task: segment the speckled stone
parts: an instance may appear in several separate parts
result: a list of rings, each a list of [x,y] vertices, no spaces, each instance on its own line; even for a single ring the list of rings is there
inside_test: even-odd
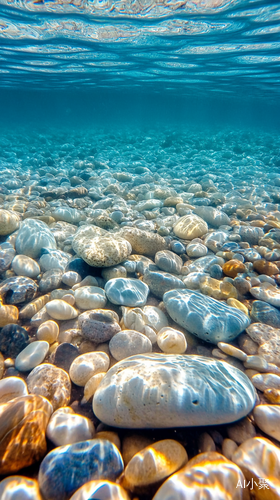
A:
[[[69,376],[65,371],[49,363],[45,363],[36,367],[31,371],[26,380],[27,386],[30,393],[42,396],[50,401],[55,411],[58,408],[69,404],[71,393],[71,384]]]
[[[77,385],[83,387],[88,381],[91,377],[98,373],[103,372],[107,372],[110,364],[110,359],[108,355],[104,352],[98,351],[88,352],[77,357],[72,363],[70,367],[69,374],[72,381]]]
[[[49,343],[45,341],[35,341],[30,344],[18,354],[15,360],[15,365],[16,369],[23,372],[31,370],[42,362],[45,358],[49,350]]]
[[[10,376],[0,380],[0,404],[5,403],[15,398],[28,395],[28,390],[25,381],[18,377]]]
[[[175,289],[185,288],[183,281],[177,277],[169,273],[161,271],[157,272],[151,272],[147,270],[144,275],[143,282],[146,283],[153,294],[160,298],[162,298],[165,292]]]
[[[45,500],[55,500],[58,498],[61,500],[68,500],[70,496],[74,494],[76,490],[86,483],[92,480],[103,479],[107,479],[113,481],[120,475],[123,469],[123,462],[120,454],[115,445],[105,440],[94,439],[56,448],[47,455],[43,460],[41,464],[38,477],[40,488]]]
[[[180,273],[183,263],[182,259],[177,255],[175,253],[168,250],[162,250],[164,251],[157,252],[155,255],[155,264],[162,270],[167,272],[176,274],[180,274]]]
[[[117,361],[119,361],[133,355],[139,354],[148,353],[152,352],[152,344],[148,337],[137,331],[131,330],[123,330],[112,337],[109,343],[109,348],[112,355]]]
[[[10,474],[30,465],[42,458],[46,452],[47,448],[45,437],[45,431],[52,412],[52,406],[46,399],[36,395],[26,395],[28,396],[19,397],[7,403],[0,405],[0,475]]]
[[[20,222],[20,218],[19,214],[13,211],[5,210],[1,209],[0,212],[0,235],[8,235],[15,231],[19,228]]]
[[[242,312],[212,298],[204,296],[197,292],[188,290],[175,290],[166,293],[163,298],[164,303],[169,314],[174,321],[185,328],[191,333],[208,342],[217,343],[221,341],[227,342],[233,339],[249,326],[250,321],[247,315]]]
[[[76,289],[74,295],[77,307],[85,310],[103,308],[105,307],[107,300],[104,290],[102,288],[93,286],[83,286]]]
[[[11,476],[6,478],[0,482],[0,496],[1,500],[43,500],[39,490],[39,486],[37,480],[28,478],[21,476]]]
[[[167,244],[164,238],[158,234],[136,228],[132,228],[125,228],[120,230],[119,234],[124,238],[131,244],[133,252],[137,254],[144,255],[153,256],[159,251],[167,249]]]
[[[0,336],[0,352],[6,357],[15,358],[22,350],[26,348],[29,342],[28,332],[22,327],[18,325],[12,324],[8,324],[1,329]]]
[[[0,284],[0,295],[2,299],[4,299],[7,304],[19,304],[23,302],[27,302],[33,299],[37,291],[38,287],[36,283],[32,279],[25,277],[12,277],[5,280]]]
[[[158,354],[145,354],[131,357],[118,363],[109,370],[101,382],[93,398],[93,411],[102,422],[115,427],[136,428],[155,428],[208,425],[227,423],[238,420],[250,412],[254,405],[256,396],[255,391],[248,377],[240,371],[227,363],[200,356],[190,355],[186,356]]]
[[[86,311],[80,315],[78,321],[79,327],[82,331],[82,335],[87,339],[93,342],[100,343],[106,342],[112,338],[115,334],[121,330],[121,327],[113,316],[114,315],[108,315],[106,310],[99,310],[93,311]]]
[[[264,360],[270,363],[274,363],[280,366],[280,330],[264,324],[260,323],[252,323],[246,330],[251,339],[258,344],[258,354],[262,356]]]
[[[128,495],[126,491],[119,485],[110,481],[102,480],[97,480],[95,481],[91,481],[87,483],[76,491],[70,500],[130,500]]]
[[[144,283],[138,279],[126,278],[117,278],[108,281],[105,286],[105,291],[107,296],[111,303],[131,307],[140,306],[144,306],[146,303],[149,291],[149,287]]]
[[[41,252],[42,248],[47,248],[56,249],[56,242],[54,237],[47,224],[39,220],[33,219],[26,219],[22,224],[18,232],[16,240],[16,248],[17,254],[23,254],[35,259],[39,257]]]
[[[264,301],[254,300],[252,306],[251,310],[250,315],[253,321],[264,323],[275,328],[280,328],[280,311],[276,308],[267,303],[263,302]]]
[[[109,233],[103,229],[92,226],[82,226],[75,235],[72,241],[72,246],[77,255],[82,258],[85,262],[94,267],[110,267],[118,264],[127,258],[130,254],[132,250],[130,243],[125,239],[118,235]]]
[[[75,413],[71,407],[63,407],[65,408],[60,408],[54,412],[49,421],[46,432],[48,439],[53,442],[55,446],[59,446],[76,443],[80,441],[85,441],[93,438],[95,431],[94,426],[90,419]]]
[[[152,500],[178,500],[189,499],[198,500],[204,498],[208,500],[221,500],[226,498],[234,500],[249,500],[249,492],[248,487],[243,488],[248,482],[239,468],[221,454],[211,451],[199,454],[189,461],[187,465],[178,472],[167,479],[154,496]],[[241,484],[243,487],[237,488],[236,484]]]

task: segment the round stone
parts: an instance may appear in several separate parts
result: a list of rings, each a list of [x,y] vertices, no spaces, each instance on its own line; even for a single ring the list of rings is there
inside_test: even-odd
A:
[[[58,498],[61,500],[68,500],[76,491],[80,487],[92,480],[107,479],[114,482],[123,470],[123,462],[120,453],[116,446],[107,440],[99,439],[94,439],[56,448],[46,455],[40,466],[38,479],[41,491],[45,500],[52,500]]]
[[[121,330],[121,328],[113,314],[110,315],[111,311],[101,310],[99,309],[94,311],[86,311],[80,315],[78,321],[79,327],[82,331],[82,335],[87,339],[93,342],[100,343],[105,342],[109,340],[117,333]]]
[[[26,255],[34,259],[39,258],[42,248],[47,248],[56,249],[56,242],[54,237],[48,226],[43,222],[39,220],[33,219],[26,219],[22,224],[18,232],[16,240],[16,248],[17,254],[21,254]]]
[[[260,429],[266,434],[279,441],[280,441],[280,407],[277,405],[260,405],[255,407],[253,413],[255,422]]]
[[[125,469],[122,482],[126,489],[133,491],[137,491],[137,489],[154,485],[168,477],[186,464],[188,457],[185,448],[177,441],[170,439],[166,439],[154,443],[140,451],[130,460]],[[153,465],[151,468],[151,458],[152,457]]]
[[[5,403],[15,398],[28,395],[28,390],[25,381],[18,377],[12,376],[0,380],[0,404]]]
[[[241,273],[245,272],[246,267],[245,266],[241,261],[232,259],[228,261],[222,266],[222,269],[225,275],[230,277],[234,278],[239,274],[237,273]]]
[[[69,320],[77,317],[78,316],[78,312],[71,305],[64,301],[60,299],[54,299],[56,300],[52,300],[46,304],[46,310],[50,317],[57,320]]]
[[[0,209],[0,235],[8,235],[15,231],[19,228],[20,222],[20,218],[18,214],[18,213],[12,211]]]
[[[208,252],[208,249],[204,244],[200,243],[191,243],[187,245],[186,250],[187,255],[192,258],[197,258],[206,256]]]
[[[200,356],[190,355],[186,356],[158,354],[145,354],[131,357],[118,363],[109,370],[101,382],[93,398],[93,410],[99,420],[113,427],[136,428],[163,428],[222,424],[236,421],[249,413],[254,406],[256,398],[255,390],[248,377],[239,370],[228,363]]]
[[[123,330],[113,336],[109,343],[109,348],[112,355],[117,361],[119,361],[133,355],[152,352],[152,344],[148,337],[139,332],[132,330]]]
[[[173,228],[174,234],[178,237],[183,239],[190,240],[203,236],[208,230],[208,226],[206,222],[200,217],[194,214],[190,214],[182,217],[174,224]]]
[[[277,265],[272,262],[269,262],[264,259],[259,259],[253,262],[253,268],[261,274],[264,274],[270,276],[280,273]]]
[[[1,298],[5,300],[7,304],[19,304],[23,302],[28,302],[33,299],[37,292],[38,288],[37,284],[32,279],[25,277],[19,276],[15,276],[5,280],[1,282],[0,287],[0,294]]]
[[[167,272],[176,274],[180,274],[180,273],[183,263],[182,259],[179,256],[172,252],[168,250],[162,250],[164,251],[157,252],[155,256],[155,264],[162,270]]]
[[[54,410],[67,405],[70,401],[71,391],[71,384],[69,376],[65,371],[49,363],[45,363],[36,367],[31,371],[26,380],[27,386],[30,393],[42,396],[50,401]]]
[[[59,330],[58,324],[54,321],[50,320],[45,322],[40,325],[37,331],[37,339],[39,340],[49,342],[47,343],[52,344],[57,341]]]
[[[166,293],[163,298],[167,311],[173,320],[193,334],[208,342],[217,343],[221,341],[226,342],[233,339],[249,326],[250,321],[247,315],[240,311],[212,298],[204,296],[195,291],[187,290],[175,290]]]
[[[29,340],[28,334],[26,330],[22,327],[18,325],[12,324],[8,324],[1,329],[0,336],[0,352],[6,357],[10,358],[14,358],[28,346]],[[12,305],[8,307],[13,307]]]
[[[25,372],[31,370],[42,362],[45,358],[49,350],[49,343],[45,341],[35,341],[30,344],[22,351],[18,354],[15,360],[15,366],[17,370]]]
[[[11,266],[16,275],[29,277],[30,278],[36,278],[40,272],[40,268],[36,261],[35,261],[29,257],[24,255],[16,255],[13,260]]]
[[[167,244],[164,238],[158,234],[132,227],[134,228],[127,228],[121,229],[119,234],[128,241],[131,245],[133,252],[137,254],[144,255],[153,256],[159,251],[167,249]]]
[[[72,381],[77,385],[83,387],[88,381],[91,377],[98,373],[103,372],[107,372],[110,364],[110,360],[108,355],[104,352],[95,351],[86,353],[79,356],[73,361],[70,367],[69,374]]]
[[[39,490],[39,486],[37,480],[29,479],[25,477],[21,476],[11,476],[6,478],[0,482],[0,496],[1,500],[42,500],[42,498]]]
[[[106,304],[107,300],[106,295],[103,289],[98,287],[92,286],[82,286],[75,290],[74,295],[77,307],[81,309],[93,309],[104,308]]]
[[[71,287],[76,284],[81,282],[82,280],[81,276],[77,273],[73,271],[68,271],[63,274],[61,279],[62,283],[63,283],[68,286]]]
[[[170,327],[165,327],[160,330],[157,335],[157,343],[159,347],[164,353],[169,354],[182,354],[186,351],[187,347],[187,342],[184,334],[181,332]]]
[[[67,342],[62,342],[64,343],[59,344],[55,350],[51,355],[50,360],[52,364],[60,368],[61,368],[67,372],[69,372],[70,367],[75,358],[80,354],[78,348],[72,344]]]
[[[131,307],[140,306],[144,306],[146,303],[149,291],[149,287],[141,281],[137,279],[127,278],[116,278],[107,282],[105,286],[105,291],[108,298],[113,304],[121,305]]]
[[[126,491],[119,485],[110,481],[102,480],[97,480],[95,481],[91,481],[87,483],[76,491],[70,500],[130,500],[128,495]]]
[[[65,407],[59,409],[54,412],[49,421],[46,432],[48,439],[57,446],[59,446],[76,443],[80,441],[85,441],[93,438],[95,431],[93,423],[87,418],[77,414],[69,407]]]

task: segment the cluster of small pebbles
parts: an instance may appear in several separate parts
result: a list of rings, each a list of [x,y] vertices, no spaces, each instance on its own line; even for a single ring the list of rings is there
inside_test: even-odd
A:
[[[120,132],[113,134],[101,130],[74,135],[59,131],[32,135],[27,139],[24,134],[3,134],[0,140],[0,446],[0,500],[180,500],[194,498],[248,500],[280,500],[280,206],[279,139],[273,135],[223,132],[208,137],[199,133],[174,131]]]

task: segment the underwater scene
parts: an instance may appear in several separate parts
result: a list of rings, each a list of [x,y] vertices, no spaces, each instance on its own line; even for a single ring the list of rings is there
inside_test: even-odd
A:
[[[0,0],[0,500],[280,500],[280,0]]]

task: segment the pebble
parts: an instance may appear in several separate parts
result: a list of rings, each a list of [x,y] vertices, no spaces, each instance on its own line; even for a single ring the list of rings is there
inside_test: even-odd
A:
[[[21,225],[16,238],[16,243],[15,243],[17,254],[21,255],[22,254],[32,258],[33,259],[39,258],[42,249],[47,248],[56,249],[56,242],[54,237],[47,224],[39,220],[33,219],[26,219]]]
[[[70,367],[75,358],[79,355],[79,351],[77,347],[70,343],[64,342],[58,345],[55,350],[52,354],[50,358],[51,363],[56,366],[60,368],[61,368],[67,372],[69,372]]]
[[[74,295],[76,304],[78,308],[86,310],[104,308],[106,304],[107,300],[106,295],[103,289],[98,287],[92,286],[83,286],[76,289]]]
[[[165,439],[154,443],[135,454],[131,459],[125,468],[122,481],[122,485],[127,489],[134,492],[140,489],[138,488],[148,488],[157,483],[165,479],[182,467],[187,463],[188,459],[187,453],[184,447],[177,441],[170,439]]]
[[[270,373],[266,374],[260,374],[258,373],[251,378],[252,384],[259,390],[263,392],[267,389],[270,389],[274,388],[276,389],[280,389],[280,376],[273,374]]]
[[[126,239],[130,244],[134,253],[142,255],[153,256],[159,251],[164,250],[168,247],[164,238],[158,234],[136,228],[123,228],[119,233],[122,237]]]
[[[183,265],[183,261],[182,260],[179,256],[172,252],[168,250],[164,250],[157,252],[155,255],[155,263],[160,269],[169,273],[180,274],[181,269]]]
[[[45,294],[54,290],[58,288],[61,284],[62,277],[63,273],[60,269],[52,269],[50,270],[45,272],[41,277],[39,283],[39,289],[41,293]]]
[[[135,356],[121,361],[110,369],[101,382],[93,398],[93,411],[102,422],[115,427],[136,428],[156,428],[207,425],[226,423],[238,420],[250,412],[254,405],[256,396],[254,389],[248,377],[239,370],[227,363],[200,356],[190,355],[186,356],[158,354],[154,353]],[[211,407],[207,404],[211,398]],[[230,394],[227,387],[231,387]]]
[[[16,212],[12,211],[0,209],[0,235],[8,235],[12,233],[18,229],[20,224],[20,218],[19,216]]]
[[[70,367],[69,374],[71,379],[76,385],[84,387],[90,378],[94,375],[101,372],[105,372],[108,370],[110,362],[109,356],[105,353],[96,351],[94,352],[89,352],[79,356],[73,361]]]
[[[250,315],[253,321],[264,323],[271,326],[276,328],[280,328],[280,311],[276,308],[265,302],[258,300],[254,300],[252,306],[251,310]]]
[[[50,417],[52,413],[52,406],[46,399],[39,396],[30,394],[25,396],[15,398],[11,401],[0,405],[0,433],[1,437],[0,450],[0,471],[2,475],[13,473],[38,461],[44,456],[47,450],[47,446],[45,436],[45,431]],[[28,439],[27,436],[33,437]]]
[[[1,282],[0,287],[0,295],[2,299],[4,299],[7,304],[20,304],[32,300],[37,292],[38,288],[37,284],[32,279],[25,277],[20,276],[16,276],[7,279]]]
[[[143,280],[153,294],[158,297],[162,298],[165,292],[175,289],[179,288],[185,288],[183,281],[176,276],[166,272],[161,271],[157,272],[151,272],[147,270],[144,275]]]
[[[49,343],[45,341],[35,341],[30,344],[21,351],[17,356],[15,360],[15,365],[16,369],[23,372],[31,370],[42,362],[45,358],[49,350]]]
[[[16,255],[13,260],[11,264],[11,266],[16,275],[29,277],[30,278],[35,278],[39,275],[40,271],[40,268],[36,261],[27,256],[23,255]]]
[[[78,312],[71,305],[60,299],[50,300],[46,305],[46,310],[50,317],[56,320],[69,320],[77,317],[78,316]]]
[[[111,355],[118,361],[137,354],[141,354],[148,353],[152,352],[152,344],[148,337],[137,331],[131,330],[124,330],[119,332],[113,336],[109,343],[109,347]]]
[[[228,225],[230,224],[230,220],[227,214],[222,211],[210,206],[204,206],[200,207],[195,207],[194,212],[196,214],[202,218],[203,220],[209,224],[214,227],[218,227],[222,225]]]
[[[68,263],[71,256],[70,254],[63,252],[60,250],[55,250],[48,248],[44,248],[43,251],[42,249],[43,253],[41,256],[39,260],[39,264],[43,272],[46,272],[53,269],[58,269],[63,272],[64,272],[65,269]]]
[[[96,391],[100,383],[104,377],[106,373],[107,372],[99,372],[91,377],[86,383],[84,387],[84,395],[81,404],[85,404],[87,402],[92,398]]]
[[[170,327],[165,327],[160,330],[157,335],[156,339],[158,346],[164,353],[169,354],[182,354],[186,351],[187,347],[187,343],[185,335],[181,332]]]
[[[253,414],[256,425],[266,434],[275,439],[280,441],[280,425],[279,427],[280,419],[280,407],[277,405],[259,405],[254,408]]]
[[[18,325],[14,324],[8,324],[1,329],[0,334],[0,352],[6,357],[16,358],[28,345],[29,341],[29,337],[26,329]]]
[[[62,283],[63,283],[68,286],[71,287],[76,284],[81,282],[82,280],[81,276],[77,273],[73,271],[68,271],[63,274],[61,279]]]
[[[253,267],[254,269],[260,273],[258,274],[264,274],[268,276],[272,276],[279,273],[279,269],[277,265],[272,262],[268,262],[267,260],[263,259],[259,259],[255,261],[254,260]]]
[[[76,491],[79,488],[90,481],[95,480],[106,479],[114,482],[123,470],[123,462],[117,447],[110,442],[102,439],[93,439],[55,448],[45,456],[40,466],[38,479],[41,492],[45,500],[53,500],[57,498],[61,500],[68,500]]]
[[[124,462],[125,467],[135,455],[139,452],[153,443],[152,439],[142,434],[136,434],[133,433],[124,435],[122,442],[122,455]]]
[[[37,480],[28,478],[21,476],[11,476],[6,478],[0,482],[0,496],[1,500],[42,500],[42,498],[39,490],[39,486]]]
[[[55,411],[52,415],[50,419],[46,430],[46,434],[48,438],[55,446],[59,446],[76,443],[80,441],[85,441],[93,438],[95,431],[94,426],[90,419],[77,414],[69,407],[63,407]]]
[[[239,421],[232,424],[226,427],[226,429],[228,437],[238,444],[240,444],[244,442],[248,439],[256,436],[256,431],[255,427],[252,422],[247,416]]]
[[[226,300],[229,298],[237,298],[238,294],[236,289],[230,282],[220,281],[209,276],[205,276],[200,279],[199,284],[200,289],[203,294],[211,297],[217,300]]]
[[[146,303],[149,291],[149,288],[146,284],[139,280],[130,278],[117,278],[108,281],[105,286],[105,290],[108,300],[112,303],[117,305],[121,305],[131,307],[140,306],[144,306]]]
[[[222,453],[228,460],[232,461],[232,457],[238,446],[235,441],[231,440],[233,439],[226,438],[223,440],[222,447]]]
[[[40,325],[37,331],[37,339],[41,341],[45,341],[49,343],[50,345],[57,341],[57,340],[59,333],[59,328],[58,324],[54,321],[50,320],[45,322]]]
[[[6,403],[11,400],[15,398],[28,395],[28,391],[27,386],[24,380],[20,379],[21,378],[11,376],[0,380],[0,404]]]
[[[152,500],[165,500],[198,499],[207,498],[207,500],[215,500],[229,498],[237,500],[244,500],[249,498],[248,490],[245,485],[245,493],[243,489],[245,478],[240,468],[220,454],[212,451],[200,454],[190,460],[187,465],[178,472],[167,479],[159,489]],[[241,484],[242,488],[236,490],[237,484]]]
[[[33,300],[26,305],[22,307],[22,308],[19,313],[19,318],[22,319],[30,319],[43,308],[50,298],[50,294],[46,294]],[[1,307],[0,310],[1,312]]]
[[[243,362],[245,362],[246,361],[248,356],[247,355],[245,352],[229,344],[221,342],[220,342],[216,345],[226,354],[232,356],[238,359]]]
[[[50,401],[54,411],[61,407],[69,405],[71,393],[71,384],[69,376],[65,371],[49,363],[43,363],[32,370],[29,374],[26,380],[28,390],[31,394],[35,394],[43,397]]]
[[[245,272],[246,267],[245,266],[243,263],[238,260],[231,259],[222,266],[222,269],[225,275],[233,278],[237,277],[238,273],[242,273]]]
[[[87,311],[81,314],[78,319],[78,324],[83,336],[87,339],[93,342],[100,343],[105,342],[109,340],[117,333],[121,330],[121,328],[117,321],[115,316],[109,311],[98,309],[99,310]]]
[[[204,296],[195,291],[185,290],[175,290],[166,293],[163,298],[164,303],[168,313],[175,322],[203,340],[214,343],[223,342],[227,342],[233,339],[243,331],[250,323],[249,317],[242,312],[212,298]]]
[[[248,369],[251,369],[256,370],[260,372],[264,372],[267,371],[268,367],[268,363],[267,362],[262,356],[256,355],[249,355],[244,363],[244,367]]]
[[[252,323],[246,330],[251,339],[258,345],[257,353],[262,356],[266,362],[280,364],[280,329],[276,329],[268,325],[265,325],[261,323]]]
[[[132,329],[143,333],[145,331],[145,327],[148,326],[157,332],[158,332],[163,328],[168,326],[168,320],[164,312],[160,308],[153,306],[145,306],[141,308],[132,308],[122,307],[122,322],[124,326],[128,329]]]
[[[208,252],[208,248],[202,243],[196,243],[192,242],[194,243],[189,243],[186,248],[186,252],[189,257],[193,258],[197,258],[206,256]]]
[[[245,313],[248,317],[249,316],[249,312],[247,307],[241,302],[238,300],[234,298],[228,298],[227,300],[227,304],[232,307],[234,307]]]
[[[71,496],[70,500],[130,500],[128,495],[126,491],[119,485],[110,481],[102,480],[95,480],[87,483],[80,488]]]
[[[198,238],[204,235],[208,230],[208,226],[206,222],[200,217],[194,214],[190,214],[182,217],[174,224],[173,229],[175,235],[180,238],[187,240],[191,240],[195,238]]]
[[[108,281],[112,279],[119,278],[126,278],[127,276],[127,268],[122,265],[118,265],[113,267],[107,268],[103,268],[101,272],[101,274],[104,279],[104,280]],[[130,261],[125,261],[128,262]]]

